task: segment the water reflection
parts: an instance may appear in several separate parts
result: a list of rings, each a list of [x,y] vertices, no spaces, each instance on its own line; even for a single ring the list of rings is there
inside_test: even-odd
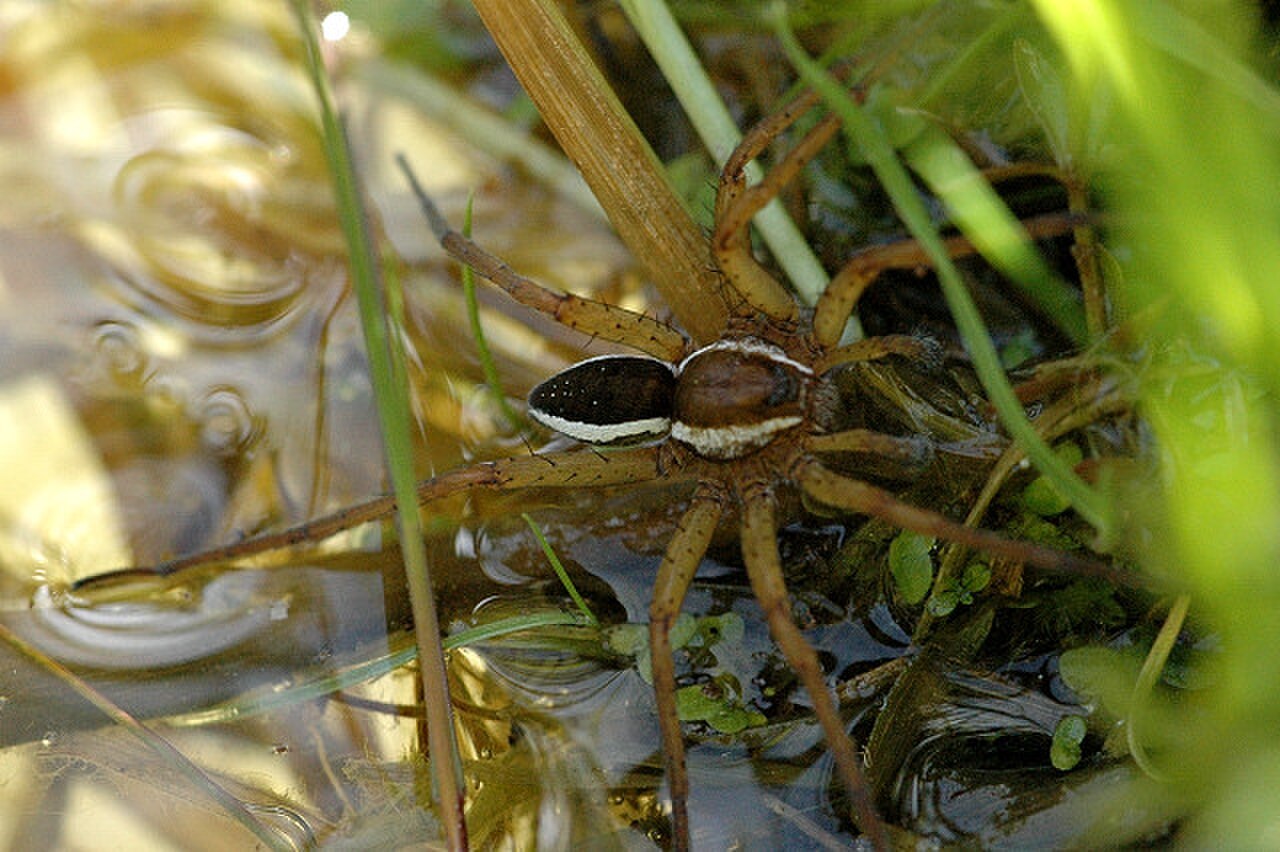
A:
[[[334,570],[303,565],[290,568],[203,573],[167,581],[136,579],[81,596],[49,585],[35,590],[30,608],[0,613],[5,627],[73,670],[133,716],[148,719],[203,710],[266,685],[279,692],[309,667],[386,653],[388,612],[385,589],[394,588],[396,580],[386,585],[381,571]],[[101,713],[52,675],[0,643],[0,659],[7,672],[22,674],[22,690],[11,695],[0,726],[0,744],[9,745],[35,739],[48,730],[64,731],[103,725]],[[287,711],[302,706],[285,692],[276,705]],[[295,735],[286,725],[276,734],[288,741]]]
[[[378,447],[369,430],[367,387],[346,295],[345,251],[333,212],[328,175],[317,145],[309,90],[287,47],[296,41],[285,12],[193,3],[117,10],[117,15],[15,13],[10,43],[24,46],[3,56],[5,78],[25,82],[0,103],[3,138],[6,171],[19,203],[8,205],[0,250],[0,321],[6,329],[0,386],[15,381],[35,368],[51,373],[106,467],[94,473],[123,504],[133,553],[105,549],[66,568],[70,581],[109,567],[162,557],[289,520],[380,490]],[[55,539],[47,547],[81,552]]]
[[[240,454],[251,448],[261,435],[266,425],[262,417],[254,413],[238,389],[229,385],[211,387],[198,403],[195,418],[199,425],[202,444],[217,455],[233,456]]]
[[[260,689],[290,685],[302,670],[386,653],[387,619],[401,621],[399,567],[390,556],[330,570],[307,564],[282,570],[229,571],[114,589],[112,598],[76,598],[64,590],[88,574],[157,559],[290,521],[380,489],[379,457],[357,329],[346,296],[345,250],[333,213],[329,179],[317,146],[311,94],[295,63],[296,33],[286,5],[234,1],[226,3],[5,4],[0,27],[0,169],[8,194],[0,219],[0,440],[0,623],[142,720],[188,712]],[[0,808],[7,841],[39,830],[42,844],[96,846],[107,808],[129,814],[138,837],[195,836],[234,847],[246,837],[152,752],[104,726],[104,716],[52,672],[0,642],[0,774],[9,780]],[[278,797],[269,791],[308,789],[352,756],[409,750],[377,729],[296,700],[280,716],[167,736],[238,795],[302,847],[342,813],[340,795]],[[257,773],[253,786],[226,780],[239,772]]]

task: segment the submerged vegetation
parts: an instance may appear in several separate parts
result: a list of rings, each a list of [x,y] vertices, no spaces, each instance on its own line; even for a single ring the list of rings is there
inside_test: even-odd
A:
[[[399,486],[474,461],[525,455],[548,440],[510,413],[529,387],[582,355],[582,342],[481,292],[463,298],[391,164],[404,151],[455,220],[475,191],[474,239],[535,279],[681,322],[696,338],[715,322],[705,237],[729,126],[750,127],[811,86],[823,100],[762,157],[765,172],[828,114],[843,121],[760,224],[759,253],[809,299],[863,247],[913,235],[925,248],[869,285],[845,334],[925,338],[941,355],[856,362],[836,381],[842,427],[917,437],[927,455],[837,453],[839,464],[919,506],[1108,566],[1092,574],[1050,574],[804,501],[777,535],[793,608],[865,756],[877,808],[896,838],[1009,845],[1261,844],[1280,812],[1274,613],[1279,600],[1277,411],[1280,123],[1272,33],[1243,2],[1207,16],[1197,4],[1121,2],[763,3],[627,2],[577,8],[560,34],[601,67],[648,142],[573,123],[590,90],[553,85],[569,104],[549,105],[529,80],[560,66],[504,31],[504,14],[531,21],[552,3],[466,3],[347,4],[352,30],[316,51],[350,140],[331,122],[323,146],[294,22],[255,3],[173,4],[110,23],[33,9],[19,16],[2,63],[40,122],[6,132],[15,184],[39,187],[7,214],[6,280],[30,315],[1,302],[10,334],[0,393],[5,418],[76,422],[100,477],[90,545],[40,521],[30,500],[4,503],[0,758],[28,813],[64,812],[67,843],[80,835],[71,792],[122,791],[139,832],[164,830],[146,800],[171,784],[184,822],[237,820],[266,844],[379,846],[410,837],[466,843],[437,796],[455,780],[441,730],[456,732],[461,806],[472,845],[625,846],[672,841],[652,694],[647,605],[656,567],[689,493],[678,488],[447,495],[399,528],[369,524],[321,542],[161,573],[145,567],[350,507],[386,489],[371,400],[392,398]],[[808,698],[771,639],[742,572],[734,523],[723,524],[673,630],[695,845],[845,845],[855,828]],[[386,331],[370,345],[392,354],[371,391],[347,288],[352,235],[373,240],[355,282]],[[547,133],[569,151],[645,274],[638,277]],[[412,643],[424,595],[439,605],[445,652]],[[142,753],[83,696],[146,722]],[[411,611],[403,581],[404,536],[422,546]],[[355,169],[336,205],[330,190],[348,141]],[[32,828],[20,810],[3,810],[13,840]],[[440,665],[451,692],[423,676],[419,656]],[[91,57],[98,77],[75,77],[68,56]],[[52,247],[31,273],[24,238]],[[84,90],[111,93],[106,126]],[[253,52],[254,80],[237,79],[239,50]],[[15,431],[4,458],[21,456],[33,433]],[[156,79],[182,79],[183,109]],[[533,98],[512,81],[486,25]],[[108,584],[84,580],[132,564]],[[428,705],[456,717],[423,723]]]

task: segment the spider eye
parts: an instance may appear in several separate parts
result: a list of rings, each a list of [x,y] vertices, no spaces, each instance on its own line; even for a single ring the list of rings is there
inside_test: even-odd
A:
[[[583,361],[557,374],[534,388],[529,396],[529,414],[536,420],[551,429],[586,443],[609,444],[641,441],[666,435],[670,427],[675,375],[671,364],[648,356],[607,355]]]

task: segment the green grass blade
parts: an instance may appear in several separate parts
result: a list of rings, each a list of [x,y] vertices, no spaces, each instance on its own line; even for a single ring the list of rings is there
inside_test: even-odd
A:
[[[1106,194],[1122,287],[1116,292],[1121,306],[1142,320],[1141,412],[1154,437],[1160,470],[1158,483],[1144,484],[1129,504],[1157,539],[1142,555],[1147,564],[1186,584],[1194,602],[1194,632],[1214,637],[1213,688],[1187,709],[1187,747],[1162,763],[1193,816],[1180,825],[1180,842],[1187,847],[1241,848],[1266,846],[1280,808],[1280,712],[1274,685],[1280,682],[1280,571],[1280,404],[1280,208],[1275,199],[1280,180],[1280,92],[1274,81],[1274,31],[1260,23],[1258,4],[1034,0],[1033,5],[1063,59],[1065,86],[1081,100],[1109,99],[1105,170],[1093,170]]]
[[[1129,752],[1139,767],[1149,776],[1157,780],[1168,781],[1168,776],[1155,766],[1143,740],[1145,729],[1144,709],[1156,699],[1154,693],[1184,626],[1191,600],[1189,595],[1183,594],[1175,598],[1165,619],[1144,661],[1133,687],[1129,703],[1129,716],[1126,728],[1126,736]]]
[[[1017,219],[967,156],[952,139],[936,127],[929,127],[902,152],[912,168],[945,204],[952,219],[986,259],[1039,307],[1079,347],[1089,342],[1084,312],[1072,289],[1054,273],[1034,246]]]
[[[540,527],[528,513],[522,513],[522,517],[531,530],[560,581],[573,601],[590,625],[598,626],[599,622],[587,603],[578,591],[563,564],[543,533]]]
[[[525,421],[510,405],[502,385],[500,375],[485,336],[480,315],[474,271],[469,266],[462,264],[461,280],[467,316],[486,384],[510,428],[521,433],[526,427]],[[461,234],[470,239],[472,229],[473,195],[468,200]]]

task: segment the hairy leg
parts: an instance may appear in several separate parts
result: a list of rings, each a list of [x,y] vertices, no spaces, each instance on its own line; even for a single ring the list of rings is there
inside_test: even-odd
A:
[[[857,750],[846,729],[831,691],[827,685],[816,653],[795,624],[777,550],[776,502],[773,493],[765,483],[755,482],[743,489],[742,551],[753,592],[765,615],[773,638],[809,695],[851,802],[855,823],[876,849],[889,849],[889,843],[885,828],[875,809],[874,798],[862,769]]]
[[[434,235],[449,255],[505,291],[519,303],[545,314],[562,324],[586,335],[625,345],[667,361],[677,361],[688,351],[688,341],[680,331],[669,325],[640,313],[575,295],[555,291],[519,274],[499,258],[486,251],[450,226],[417,180],[403,156],[397,155],[397,161],[410,183]]]
[[[471,490],[502,491],[542,487],[603,487],[662,479],[666,482],[678,482],[691,476],[669,460],[659,461],[660,447],[641,447],[607,453],[586,449],[485,462],[457,469],[421,481],[416,488],[419,504],[423,505]],[[81,586],[134,576],[164,576],[190,567],[243,560],[268,552],[318,542],[356,526],[390,517],[396,509],[394,497],[382,495],[287,529],[250,538],[146,567],[134,567],[89,578],[81,582]]]
[[[722,511],[722,495],[715,489],[702,486],[696,492],[667,548],[658,573],[650,606],[650,652],[652,676],[672,807],[673,848],[683,850],[689,847],[689,830],[687,806],[688,784],[683,737],[677,711],[674,665],[669,633],[679,613],[688,588],[709,545]]]

